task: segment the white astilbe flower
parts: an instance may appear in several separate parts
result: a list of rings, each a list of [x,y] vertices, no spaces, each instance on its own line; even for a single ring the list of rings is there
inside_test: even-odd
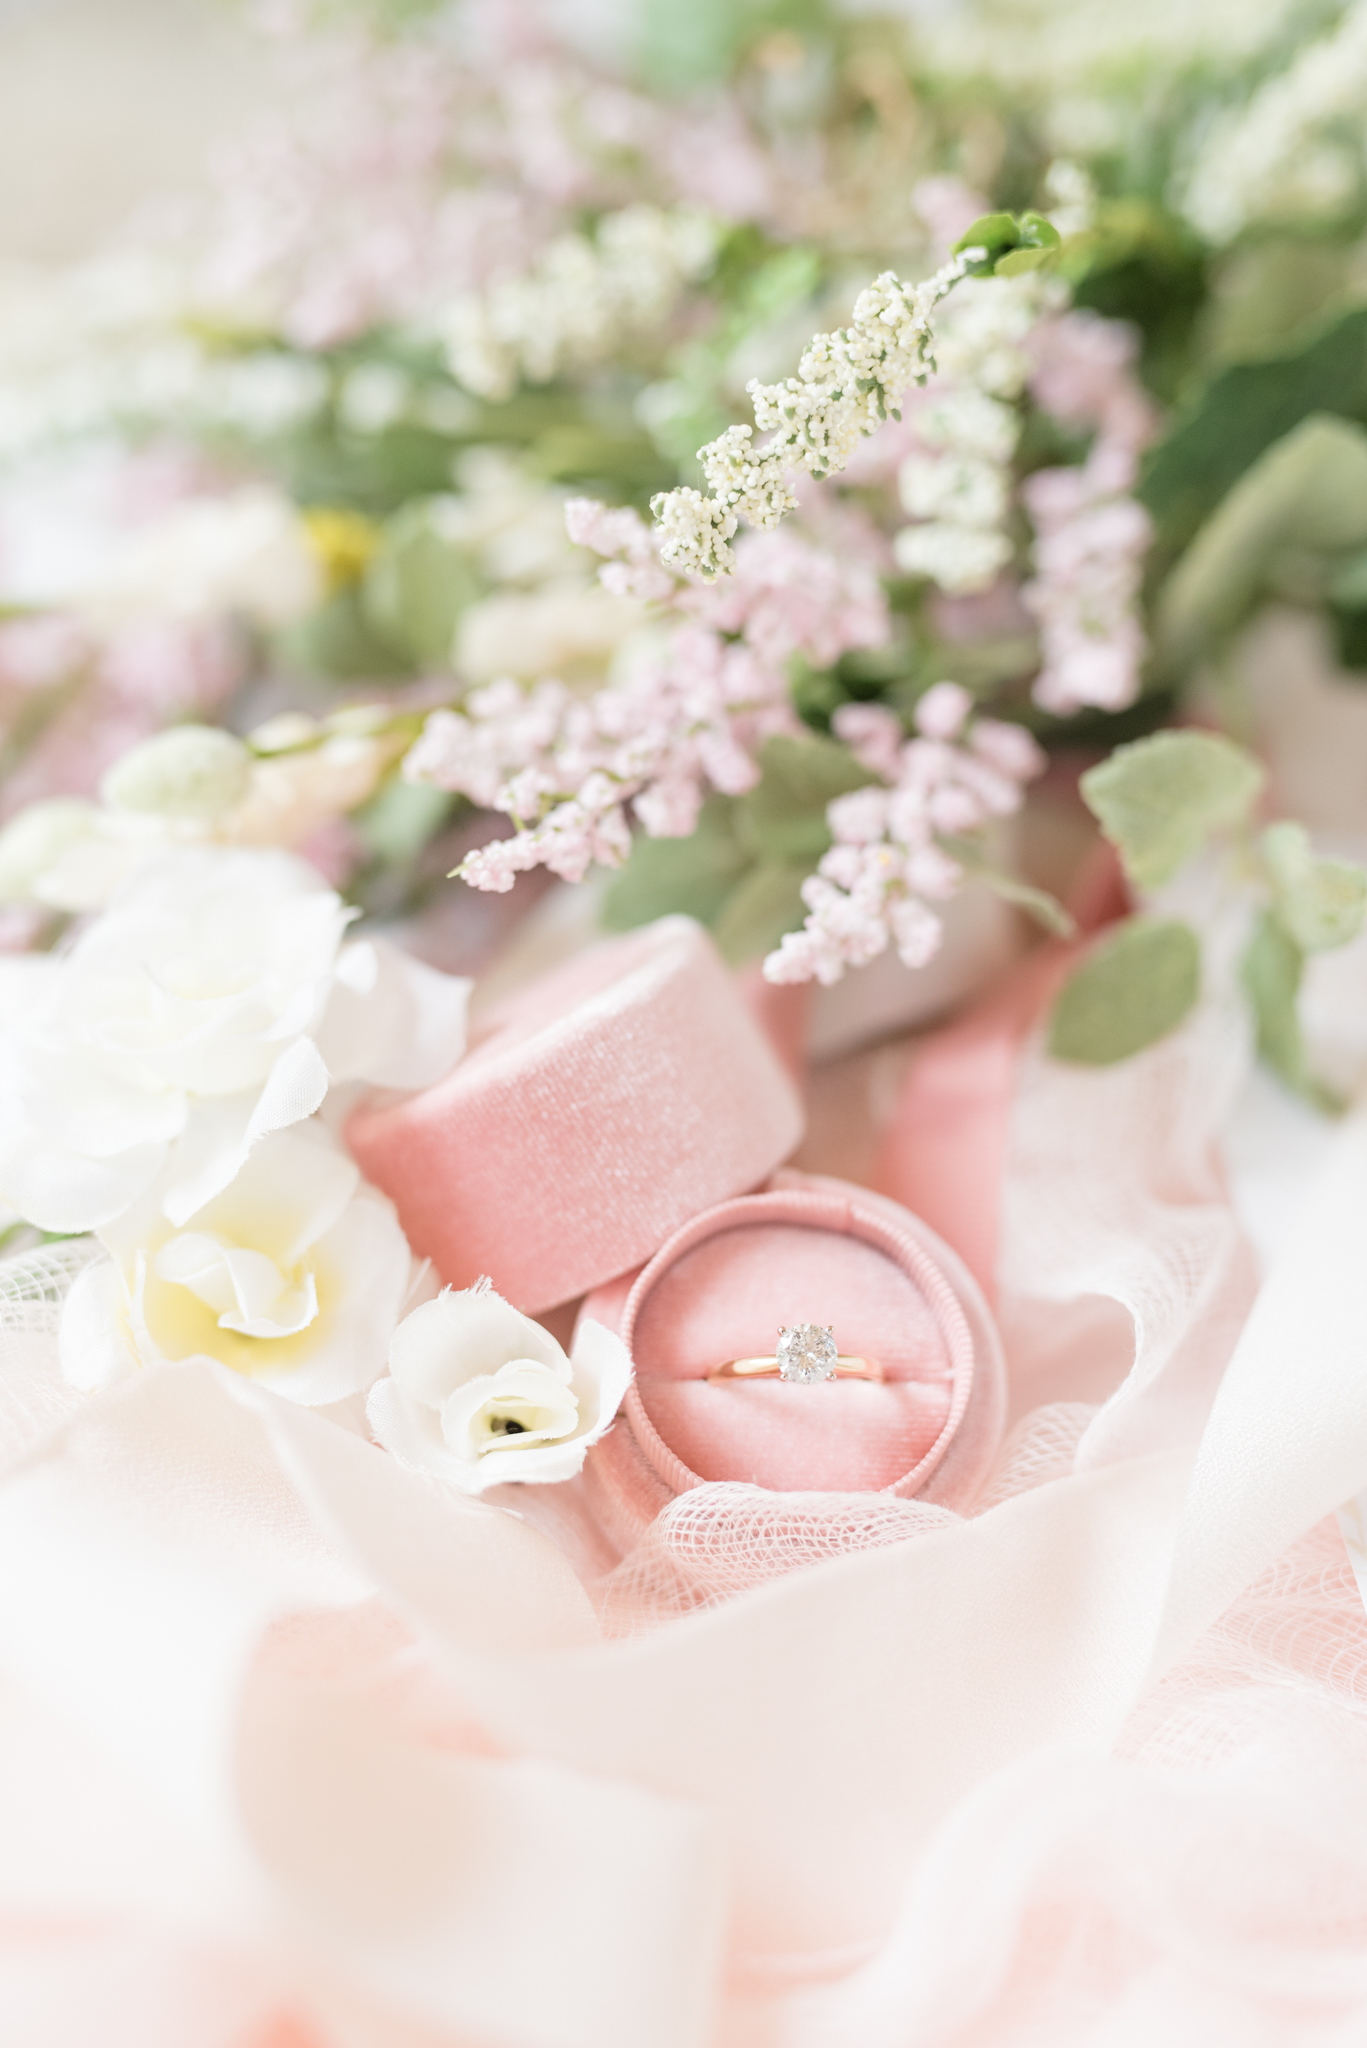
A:
[[[835,800],[826,811],[834,843],[801,890],[809,912],[801,931],[788,933],[763,965],[769,982],[839,981],[848,967],[866,964],[893,945],[908,968],[925,966],[941,943],[942,923],[933,906],[953,896],[964,876],[961,864],[940,844],[942,836],[968,835],[1019,808],[1024,784],[1041,771],[1045,760],[1030,736],[1018,726],[984,718],[970,719],[973,699],[959,685],[945,682],[929,690],[916,709],[917,736],[904,742],[896,716],[878,705],[846,705],[835,715],[834,728],[862,763],[883,780]]]
[[[569,1357],[546,1329],[514,1309],[485,1282],[462,1292],[447,1291],[413,1311],[395,1330],[389,1353],[389,1376],[373,1388],[366,1412],[376,1439],[406,1467],[442,1479],[473,1495],[502,1483],[555,1483],[572,1477],[615,1418],[632,1376],[631,1358],[619,1338],[592,1319],[580,1322]]]
[[[732,571],[736,562],[731,543],[741,520],[761,529],[776,527],[796,503],[790,480],[792,471],[805,471],[818,479],[843,470],[858,442],[896,412],[907,386],[924,380],[933,363],[932,314],[983,251],[968,249],[920,284],[905,284],[892,272],[885,273],[857,297],[849,328],[815,337],[800,361],[798,375],[774,386],[750,382],[756,428],[736,424],[698,453],[709,488],[706,495],[688,486],[658,496],[651,505],[660,529],[662,560],[682,575],[709,578]],[[754,430],[771,435],[763,447],[754,446]]]
[[[1218,121],[1205,138],[1180,195],[1180,208],[1209,241],[1224,245],[1257,221],[1284,221],[1340,213],[1355,194],[1363,171],[1362,120],[1367,110],[1367,5],[1358,0],[1331,32],[1302,51],[1288,67],[1262,84],[1246,106]]]
[[[1031,367],[1025,344],[1044,311],[1057,304],[1058,286],[1032,273],[1016,279],[968,282],[946,308],[936,341],[938,375],[933,389],[915,403],[911,415],[919,446],[904,460],[898,477],[902,507],[921,523],[904,528],[893,540],[897,562],[906,573],[925,576],[953,596],[986,590],[1012,558],[1013,545],[1006,529],[1013,498],[1011,466],[1022,428],[1018,405]]]
[[[569,234],[554,241],[526,275],[497,277],[484,288],[457,297],[438,321],[453,376],[469,391],[492,402],[510,397],[520,381],[542,384],[569,369],[581,369],[609,357],[628,337],[650,333],[668,319],[686,286],[709,270],[716,249],[716,231],[706,216],[684,209],[672,213],[640,204],[602,217],[593,238]]]
[[[1154,532],[1147,511],[1130,493],[1143,449],[1154,431],[1155,411],[1133,372],[1138,337],[1126,325],[1077,309],[1040,324],[1030,339],[1032,396],[1065,425],[1095,428],[1095,439],[1085,464],[1034,472],[1023,488],[1024,503],[1035,528],[1034,575],[1020,594],[1039,625],[1042,661],[1032,694],[1041,707],[1062,716],[1086,706],[1122,710],[1138,696],[1146,641],[1139,614],[1144,565]]]
[[[876,574],[862,565],[845,564],[791,535],[750,535],[739,551],[737,574],[723,586],[675,591],[674,612],[682,615],[661,650],[648,656],[625,678],[584,699],[553,679],[526,690],[507,678],[469,694],[460,710],[433,713],[403,766],[407,778],[453,790],[511,817],[519,830],[468,855],[457,873],[477,889],[507,891],[520,871],[543,865],[570,882],[581,880],[592,863],[618,867],[631,849],[631,816],[651,836],[688,837],[708,792],[740,796],[759,779],[758,752],[770,735],[800,731],[789,695],[787,663],[798,652],[827,667],[849,648],[880,645],[888,632],[885,601]],[[634,593],[662,574],[647,531],[632,513],[610,513],[579,500],[570,510],[571,530],[587,544],[611,548],[620,556],[603,573]]]

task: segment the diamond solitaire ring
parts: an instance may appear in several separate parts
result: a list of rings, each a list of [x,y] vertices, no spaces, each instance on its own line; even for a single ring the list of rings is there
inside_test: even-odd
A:
[[[830,1327],[808,1323],[781,1328],[775,1354],[733,1359],[713,1367],[706,1376],[711,1381],[777,1377],[794,1384],[809,1385],[839,1377],[881,1381],[884,1373],[878,1361],[866,1357],[840,1354]]]

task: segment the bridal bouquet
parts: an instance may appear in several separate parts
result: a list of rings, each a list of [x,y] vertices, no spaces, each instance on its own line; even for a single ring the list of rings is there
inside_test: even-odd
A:
[[[1367,768],[1367,7],[1038,10],[990,0],[911,20],[797,0],[684,10],[636,0],[608,32],[562,34],[531,4],[301,3],[258,11],[292,84],[283,120],[78,269],[0,280],[0,2027],[23,2048],[1100,2048],[1125,2042],[1340,2048],[1367,2026],[1367,1291]]]

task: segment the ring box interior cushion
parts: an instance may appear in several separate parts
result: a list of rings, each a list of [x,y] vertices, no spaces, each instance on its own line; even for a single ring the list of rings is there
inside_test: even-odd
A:
[[[364,1104],[349,1121],[346,1140],[367,1178],[392,1198],[410,1243],[451,1287],[467,1287],[484,1275],[516,1307],[534,1315],[641,1264],[679,1225],[705,1208],[761,1184],[796,1145],[804,1129],[801,1102],[708,935],[690,918],[672,917],[589,950],[526,989],[441,1084],[401,1100]]]
[[[680,1229],[640,1273],[590,1296],[581,1312],[620,1330],[634,1357],[636,1373],[620,1422],[592,1455],[596,1483],[621,1496],[620,1505],[651,1518],[670,1497],[708,1481],[737,1481],[777,1491],[877,1492],[966,1506],[990,1469],[1005,1423],[1005,1375],[999,1340],[981,1293],[955,1254],[901,1205],[840,1181],[785,1172],[767,1191],[721,1204]],[[773,1379],[707,1382],[708,1369],[730,1358],[774,1353],[780,1326],[809,1321],[832,1327],[839,1350],[879,1360],[885,1376],[881,1383],[842,1378],[804,1387]]]

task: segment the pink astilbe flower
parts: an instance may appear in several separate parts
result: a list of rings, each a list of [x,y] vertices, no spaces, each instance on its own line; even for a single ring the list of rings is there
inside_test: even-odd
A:
[[[579,500],[567,510],[571,538],[617,557],[602,572],[609,587],[634,596],[669,597],[677,621],[662,652],[642,662],[629,677],[583,699],[552,679],[526,691],[508,679],[471,694],[460,709],[434,712],[403,765],[409,779],[437,784],[511,816],[519,830],[469,855],[457,872],[474,887],[506,891],[517,873],[542,865],[568,880],[580,881],[592,863],[619,866],[629,852],[632,820],[651,837],[691,835],[706,794],[741,795],[759,780],[758,753],[767,737],[800,729],[789,698],[787,662],[796,653],[826,666],[850,647],[880,644],[887,634],[887,614],[878,580],[861,565],[841,564],[793,536],[749,536],[739,549],[736,580],[724,590],[681,587],[660,567],[655,540],[636,516]]]
[[[1095,427],[1096,439],[1084,465],[1036,472],[1024,485],[1023,498],[1036,531],[1035,576],[1022,590],[1022,599],[1040,628],[1043,662],[1032,693],[1042,708],[1066,716],[1087,705],[1122,710],[1137,697],[1146,643],[1138,612],[1144,564],[1153,534],[1148,515],[1131,493],[1140,454],[1155,430],[1155,413],[1132,371],[1138,341],[1130,328],[1087,311],[1072,311],[1039,325],[1029,341],[1033,362],[1030,387],[1036,402],[1066,425]]]
[[[952,897],[963,879],[963,867],[940,842],[941,835],[970,834],[1019,808],[1024,784],[1043,770],[1044,757],[1024,729],[987,718],[971,719],[972,699],[959,685],[942,682],[927,693],[916,710],[917,737],[904,741],[898,719],[883,707],[850,705],[836,713],[834,727],[864,766],[884,780],[836,799],[826,811],[834,844],[802,887],[809,913],[801,930],[787,934],[764,964],[764,976],[773,983],[838,982],[848,967],[866,964],[893,945],[906,966],[917,969],[930,961],[942,941],[942,923],[933,906]]]

